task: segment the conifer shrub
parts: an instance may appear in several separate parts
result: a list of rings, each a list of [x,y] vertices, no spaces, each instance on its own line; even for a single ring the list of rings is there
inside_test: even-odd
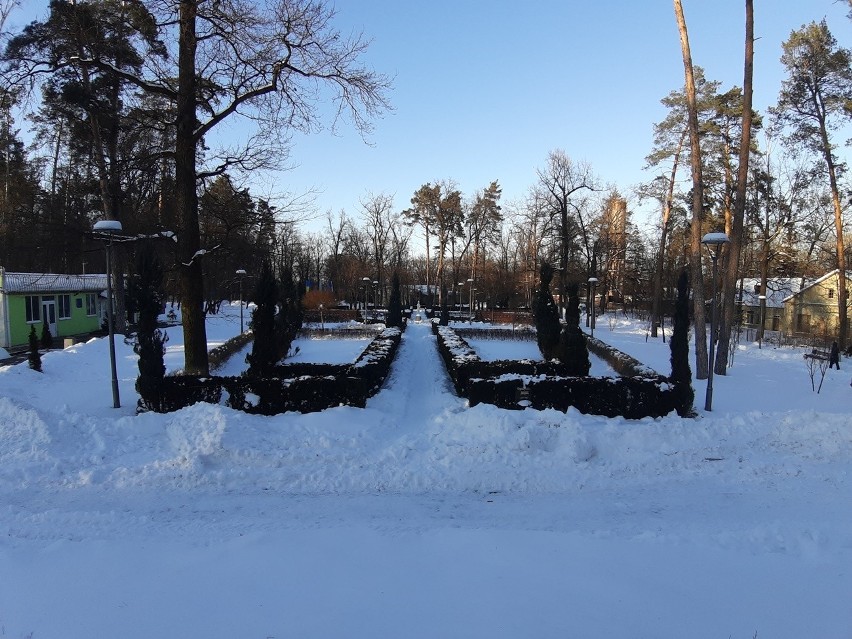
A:
[[[550,290],[550,284],[554,273],[553,268],[545,261],[541,266],[539,283],[533,302],[533,312],[537,335],[537,341],[540,352],[545,359],[553,359],[558,356],[559,339],[561,330],[558,311]]]
[[[580,319],[578,285],[574,283],[568,287],[568,303],[566,309],[566,324],[560,335],[558,354],[560,361],[565,365],[570,376],[587,376],[591,366],[586,338],[580,327]]]
[[[30,333],[28,338],[29,342],[28,362],[30,368],[39,372],[42,372],[42,366],[41,355],[39,351],[39,340],[35,330],[35,325],[31,325]]]
[[[441,299],[442,297],[441,311],[439,325],[444,326],[448,326],[450,317],[449,310],[447,306],[447,292],[446,287],[442,286],[442,292]]]
[[[394,272],[392,279],[392,284],[390,298],[388,308],[387,320],[386,327],[392,327],[403,328],[402,308],[400,286],[399,278],[397,272]]]
[[[250,325],[254,335],[254,340],[251,351],[245,358],[249,366],[247,374],[253,376],[262,377],[268,374],[281,358],[275,333],[275,319],[278,296],[278,286],[268,261],[265,261],[261,269],[253,296],[255,304]]]
[[[163,392],[165,373],[164,358],[168,336],[158,328],[157,321],[163,302],[162,284],[163,274],[161,266],[150,248],[144,248],[139,254],[137,261],[137,277],[131,282],[131,296],[139,317],[135,342],[133,348],[138,357],[138,366],[139,372],[135,387],[140,396],[137,405],[137,412],[152,411],[163,412]]]
[[[294,282],[292,271],[288,269],[283,274],[278,288],[279,296],[279,310],[274,319],[274,331],[276,348],[278,356],[278,361],[284,358],[289,354],[292,343],[303,324],[303,316],[302,299],[305,292],[303,284]]]
[[[675,388],[676,404],[676,410],[681,417],[691,416],[695,414],[693,406],[694,398],[694,390],[692,386],[692,375],[689,360],[689,345],[688,341],[689,325],[689,278],[685,269],[679,277],[677,284],[678,295],[676,301],[673,322],[673,332],[670,341],[670,360],[672,369],[670,379]]]
[[[48,323],[45,317],[42,324],[41,337],[41,347],[47,350],[53,348],[53,336],[51,332]]]

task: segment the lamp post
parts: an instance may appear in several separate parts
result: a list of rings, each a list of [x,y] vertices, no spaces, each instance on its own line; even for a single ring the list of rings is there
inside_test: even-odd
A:
[[[456,295],[456,304],[458,307],[458,311],[460,315],[462,308],[461,301],[463,290],[464,284],[463,280],[462,282],[458,282],[458,292]]]
[[[114,234],[122,232],[122,224],[116,220],[102,220],[94,224],[93,232],[106,236],[105,250],[106,254],[107,287],[108,307],[108,335],[111,372],[111,380],[113,403],[114,408],[120,408],[120,401],[117,377],[114,335],[112,277],[111,269],[112,265],[112,242]]]
[[[373,280],[372,283],[374,294],[374,312],[378,309],[379,305],[378,304],[378,287],[379,283],[377,280]]]
[[[588,281],[590,288],[590,298],[589,302],[591,309],[590,308],[591,313],[590,332],[592,338],[594,337],[595,321],[595,288],[598,281],[597,277],[589,277]]]
[[[364,323],[366,326],[367,320],[367,313],[368,297],[369,289],[371,282],[371,278],[366,276],[362,277],[362,284],[364,288]]]
[[[244,330],[243,307],[243,278],[246,274],[246,271],[243,269],[239,269],[235,272],[239,279],[239,288],[240,310],[240,326],[241,328],[240,333],[243,334]]]
[[[468,298],[469,304],[468,310],[469,320],[469,324],[473,323],[472,322],[473,308],[473,295],[474,287],[473,289],[474,278],[468,278],[467,281],[469,289],[469,294]]]
[[[712,262],[712,298],[710,339],[708,353],[708,377],[705,401],[705,411],[712,411],[712,402],[715,349],[715,335],[717,316],[717,307],[716,303],[717,291],[717,262],[723,246],[730,241],[725,233],[719,232],[715,233],[706,233],[700,242],[708,249]]]
[[[325,332],[324,331],[324,321],[323,314],[324,306],[321,302],[318,307],[319,311],[320,311],[321,323],[321,331]]]
[[[759,316],[758,339],[759,349],[762,349],[762,340],[764,332],[764,325],[765,319],[764,319],[766,299],[766,295],[759,295]]]

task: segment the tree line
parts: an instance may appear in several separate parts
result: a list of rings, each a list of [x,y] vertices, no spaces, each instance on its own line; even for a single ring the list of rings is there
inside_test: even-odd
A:
[[[253,170],[279,168],[287,161],[290,135],[346,120],[364,132],[388,105],[389,80],[360,62],[368,43],[361,34],[344,35],[335,30],[332,5],[308,0],[276,0],[263,6],[236,0],[196,1],[52,0],[48,15],[5,38],[0,96],[0,263],[9,271],[93,272],[103,269],[103,248],[90,237],[94,219],[120,219],[127,238],[115,271],[132,272],[135,247],[160,230],[174,231],[177,242],[157,241],[168,295],[183,305],[187,371],[205,373],[207,366],[203,313],[251,284],[266,262],[276,274],[290,273],[308,289],[306,304],[386,303],[392,275],[397,274],[410,304],[418,292],[436,304],[477,304],[511,309],[531,306],[543,263],[554,268],[553,285],[563,311],[568,288],[579,283],[589,305],[589,277],[596,278],[597,303],[649,309],[653,335],[675,300],[679,274],[686,268],[692,275],[698,377],[706,376],[705,298],[700,236],[709,231],[726,231],[732,243],[723,255],[722,340],[730,338],[740,277],[758,277],[765,288],[772,276],[807,277],[845,266],[844,235],[848,189],[840,130],[852,112],[852,54],[836,42],[825,20],[801,26],[783,45],[784,80],[776,104],[764,114],[752,111],[750,66],[754,16],[747,0],[743,87],[724,87],[692,62],[682,3],[673,1],[683,43],[685,83],[661,99],[667,116],[653,126],[653,142],[646,159],[652,178],[643,184],[618,187],[602,180],[590,165],[557,148],[547,153],[524,197],[504,203],[499,179],[465,194],[451,178],[427,180],[412,194],[367,193],[348,211],[326,211],[319,226],[302,224],[313,213],[298,196],[285,201],[259,197],[244,185]],[[234,146],[216,146],[214,132],[226,121],[237,121],[249,133]],[[659,211],[654,224],[637,226],[634,209],[641,204]],[[840,343],[847,341],[846,294],[839,291]],[[33,137],[25,143],[15,114],[26,113]],[[0,21],[5,20],[17,1],[0,0]],[[322,106],[338,106],[328,123]]]

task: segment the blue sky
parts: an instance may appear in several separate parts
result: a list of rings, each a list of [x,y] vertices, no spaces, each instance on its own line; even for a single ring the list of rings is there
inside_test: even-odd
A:
[[[524,196],[550,151],[559,147],[574,159],[588,161],[604,182],[614,184],[628,197],[632,186],[652,176],[642,170],[652,142],[652,125],[666,115],[659,99],[683,85],[683,65],[671,0],[598,1],[552,0],[530,2],[443,0],[416,2],[381,0],[336,0],[337,24],[342,32],[361,31],[374,40],[365,58],[374,68],[395,78],[390,98],[394,110],[376,123],[368,146],[351,127],[296,138],[290,157],[295,169],[255,180],[252,190],[259,195],[285,190],[297,193],[317,188],[315,204],[321,214],[328,210],[359,214],[358,201],[369,193],[393,194],[399,211],[407,207],[414,191],[426,182],[451,178],[468,197],[497,178],[503,187],[504,204]],[[852,45],[852,22],[846,18],[847,3],[830,0],[755,0],[755,107],[762,111],[775,102],[783,75],[779,60],[782,41],[803,24],[826,17],[836,38],[844,46]],[[727,0],[683,0],[695,64],[705,68],[708,79],[721,81],[724,89],[743,83],[744,2]],[[25,0],[27,15],[47,5],[40,0]],[[11,20],[23,22],[23,12]],[[240,134],[233,126],[228,134]]]

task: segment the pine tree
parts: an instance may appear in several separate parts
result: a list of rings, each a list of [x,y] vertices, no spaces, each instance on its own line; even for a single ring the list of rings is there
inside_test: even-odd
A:
[[[162,288],[163,274],[161,266],[150,248],[144,248],[139,255],[137,265],[138,277],[133,281],[131,291],[133,301],[139,315],[134,351],[138,356],[138,365],[139,373],[135,387],[140,396],[137,406],[139,412],[149,410],[160,412],[164,410],[162,393],[165,375],[164,353],[168,336],[157,327],[157,320],[161,310],[163,301]]]
[[[254,376],[262,377],[267,375],[280,358],[278,351],[275,334],[275,318],[278,295],[278,286],[269,263],[264,261],[253,297],[256,306],[252,313],[251,327],[254,334],[254,340],[251,353],[247,355],[246,360],[249,366],[248,373]]]
[[[557,356],[560,336],[560,327],[558,311],[550,291],[550,284],[554,272],[552,267],[546,262],[541,265],[539,284],[533,304],[534,319],[537,333],[537,344],[544,359],[552,359]]]
[[[587,376],[591,367],[586,337],[580,328],[580,319],[578,285],[574,283],[568,286],[568,301],[566,309],[566,325],[560,334],[559,351],[559,358],[568,369],[569,375],[580,376]]]
[[[679,277],[677,284],[678,293],[673,320],[673,331],[670,343],[671,354],[670,358],[672,370],[670,379],[675,385],[675,392],[678,398],[676,410],[680,416],[685,417],[694,414],[693,404],[694,398],[694,391],[692,387],[692,375],[689,363],[689,297],[688,290],[689,278],[685,269]]]
[[[42,372],[41,355],[39,351],[39,341],[35,329],[35,325],[31,325],[31,330],[29,336],[29,352],[28,359],[30,368],[39,372]]]
[[[402,312],[400,288],[399,278],[397,272],[394,272],[392,279],[392,288],[388,307],[387,324],[388,327],[397,327],[402,328]]]

